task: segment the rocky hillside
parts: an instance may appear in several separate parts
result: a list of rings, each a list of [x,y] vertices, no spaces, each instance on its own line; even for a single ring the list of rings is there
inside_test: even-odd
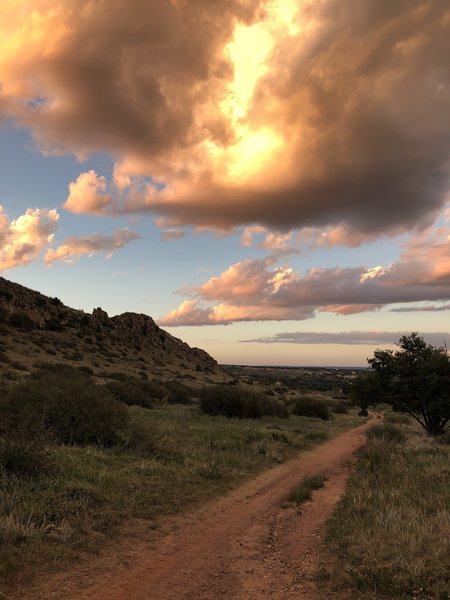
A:
[[[111,318],[102,308],[95,308],[91,314],[65,306],[58,298],[51,298],[0,277],[0,369],[13,375],[15,371],[29,371],[40,366],[43,362],[64,363],[91,370],[97,378],[107,377],[112,372],[120,372],[145,379],[155,377],[166,379],[185,379],[194,384],[224,378],[224,373],[213,358],[201,349],[189,347],[186,343],[158,327],[152,318],[144,314],[126,313]]]

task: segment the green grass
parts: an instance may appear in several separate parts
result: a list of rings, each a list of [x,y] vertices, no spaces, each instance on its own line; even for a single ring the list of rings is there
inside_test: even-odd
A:
[[[319,581],[321,597],[358,598],[366,600],[394,598],[424,600],[448,600],[450,596],[450,488],[449,484],[450,446],[428,438],[412,423],[408,424],[394,417],[395,424],[408,437],[404,443],[400,436],[379,436],[381,425],[375,435],[369,436],[368,445],[359,452],[359,458],[343,498],[328,524]]]
[[[297,505],[303,504],[305,502],[312,499],[312,492],[321,488],[324,487],[327,477],[323,474],[319,473],[304,478],[301,482],[292,489],[288,497],[288,501]]]
[[[249,476],[292,457],[297,451],[310,448],[346,429],[362,422],[355,414],[337,416],[330,421],[291,416],[288,420],[269,416],[259,420],[237,420],[200,414],[197,406],[172,405],[150,410],[138,407],[128,407],[132,421],[139,430],[139,443],[130,451],[117,448],[62,446],[49,446],[51,471],[32,478],[19,477],[0,471],[0,593],[12,598],[12,590],[32,581],[36,575],[60,569],[86,552],[94,551],[108,538],[114,535],[123,522],[135,519],[143,520],[153,527],[164,516],[185,510],[196,503],[201,503],[229,489]]]

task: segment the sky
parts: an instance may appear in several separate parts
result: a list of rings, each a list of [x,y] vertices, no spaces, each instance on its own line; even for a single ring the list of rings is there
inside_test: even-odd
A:
[[[1,0],[0,11],[0,269],[3,276],[89,312],[99,305],[112,316],[126,311],[147,313],[174,335],[209,352],[221,363],[238,364],[363,366],[376,348],[392,347],[402,334],[419,331],[429,343],[450,345],[450,27],[450,4],[443,0],[141,0]]]

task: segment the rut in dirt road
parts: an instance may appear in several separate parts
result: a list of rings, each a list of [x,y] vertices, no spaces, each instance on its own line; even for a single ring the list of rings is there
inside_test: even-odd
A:
[[[324,444],[260,475],[218,500],[180,518],[177,526],[152,549],[143,551],[130,565],[101,576],[82,592],[61,594],[61,589],[46,590],[46,599],[81,600],[214,600],[221,598],[237,600],[278,600],[298,598],[317,600],[312,576],[317,568],[317,548],[324,520],[331,514],[345,487],[348,470],[356,449],[365,442],[364,432],[371,422],[345,432]],[[315,492],[313,502],[308,502],[300,508],[292,507],[283,510],[282,505],[292,487],[304,477],[320,472],[326,474],[328,479],[325,488]]]

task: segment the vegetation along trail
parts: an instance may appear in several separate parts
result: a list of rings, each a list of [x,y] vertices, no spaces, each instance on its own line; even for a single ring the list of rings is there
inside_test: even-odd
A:
[[[347,431],[330,441],[260,475],[218,500],[173,521],[169,532],[151,548],[141,552],[138,557],[125,566],[116,567],[107,574],[94,579],[90,577],[91,584],[81,592],[68,593],[63,597],[72,600],[144,600],[195,599],[212,600],[220,597],[251,600],[262,599],[316,598],[312,576],[317,566],[317,547],[320,540],[322,524],[332,512],[344,489],[349,467],[355,452],[364,442],[364,432],[374,419],[368,423]],[[313,500],[299,507],[286,503],[290,490],[305,477],[322,472],[328,478],[325,487],[315,492]],[[52,589],[45,589],[46,598],[61,598],[61,582]]]

